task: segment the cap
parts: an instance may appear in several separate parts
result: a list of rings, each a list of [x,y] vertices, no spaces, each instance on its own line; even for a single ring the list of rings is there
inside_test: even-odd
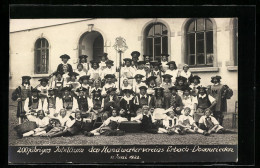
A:
[[[176,90],[177,92],[177,87],[176,86],[172,86],[167,89],[172,90]]]
[[[37,81],[44,82],[48,82],[50,80],[47,78],[43,78]]]
[[[63,59],[64,58],[70,59],[70,56],[66,54],[64,54],[59,57],[61,58]]]
[[[135,79],[138,78],[143,78],[144,76],[140,74],[136,74],[134,77]]]
[[[174,64],[176,67],[176,65],[175,61],[171,61],[166,64],[167,65]]]
[[[79,57],[80,59],[84,58],[87,59],[89,57],[86,55],[80,55]]]
[[[189,65],[188,64],[184,64],[183,67],[188,67],[189,69]]]
[[[188,86],[185,87],[184,88],[183,86],[182,91],[184,91],[188,90],[189,91],[193,89]]]
[[[112,74],[107,74],[107,76],[106,74],[104,78],[106,79],[110,78],[114,78],[116,76]]]
[[[122,59],[126,62],[126,61],[130,61],[131,63],[132,59],[128,58],[127,58]]]
[[[111,60],[108,60],[104,63],[109,64],[113,64],[115,62]]]
[[[191,79],[192,80],[196,79],[200,80],[201,79],[198,75],[194,75]]]
[[[187,78],[182,76],[179,76],[175,78],[177,79],[175,80],[179,80],[177,81],[181,80],[185,82],[186,80],[187,82]]]
[[[133,51],[131,54],[132,57],[139,57],[140,56],[140,52],[136,51]]]
[[[82,76],[78,79],[81,80],[84,81],[82,80],[87,80],[91,77],[89,75],[86,75]]]
[[[154,80],[158,77],[154,76],[151,76],[147,78],[146,81],[147,82],[152,81],[150,80]]]
[[[94,63],[98,64],[101,63],[97,60],[91,60],[90,62],[93,66]]]
[[[164,56],[169,57],[170,55],[166,53],[162,53],[161,56]]]
[[[150,55],[143,55],[144,59],[145,57],[149,57],[150,59]]]
[[[103,53],[102,57],[103,56],[107,58],[108,54],[107,53]]]
[[[139,87],[140,90],[143,89],[147,90],[148,89],[147,86],[144,85]]]
[[[130,93],[131,94],[135,92],[131,89],[123,89],[122,92],[125,93]]]
[[[26,80],[24,79],[30,80],[32,78],[29,76],[22,76],[22,80]]]
[[[169,74],[165,74],[161,76],[164,78],[172,78],[173,76]]]
[[[198,86],[197,88],[198,90],[202,89],[206,91],[207,88],[201,85],[202,86]]]
[[[79,74],[75,72],[71,72],[68,74],[70,77],[74,76],[78,76]]]
[[[212,76],[211,79],[215,79],[215,78],[219,80],[222,79],[221,76],[215,75],[217,76]]]
[[[63,91],[71,91],[72,88],[70,87],[66,87],[68,86],[64,87],[60,90]]]
[[[76,92],[84,91],[85,93],[87,90],[87,89],[83,87],[80,87],[76,89]]]

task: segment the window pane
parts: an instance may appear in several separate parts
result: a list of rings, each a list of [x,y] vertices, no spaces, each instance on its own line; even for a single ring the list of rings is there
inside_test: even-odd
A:
[[[189,34],[188,35],[188,54],[195,54],[195,34],[193,33]]]
[[[166,26],[162,25],[162,33],[163,35],[167,35],[168,33]]]
[[[197,19],[197,31],[203,31],[204,29],[204,19]]]
[[[211,31],[207,32],[206,33],[206,45],[207,51],[205,52],[209,53],[213,53],[213,32]]]
[[[45,41],[45,46],[48,47],[49,47],[48,41],[46,39]]]
[[[213,26],[212,22],[208,19],[206,19],[206,30],[213,30]]]
[[[195,30],[195,21],[194,21],[192,22],[191,22],[188,28],[188,32],[194,32]]]
[[[45,46],[46,43],[44,39],[41,39],[42,47],[43,49],[46,45]]]
[[[204,53],[204,33],[196,33],[197,40],[197,44],[196,46],[197,48],[196,47],[197,53]]]
[[[161,24],[157,24],[156,26],[155,24],[155,35],[160,35],[161,34],[161,30],[162,26]]]
[[[157,45],[153,46],[155,47],[155,56],[160,56],[161,52],[161,45]]]
[[[148,36],[153,36],[154,29],[153,26],[152,26],[149,31],[148,34]]]
[[[38,66],[41,62],[41,51],[40,50],[36,50],[36,63]]]
[[[189,60],[188,61],[189,65],[195,65],[195,55],[189,55]]]
[[[153,39],[151,38],[147,38],[146,41],[146,54],[148,55],[152,55],[153,53]]]
[[[197,56],[197,64],[205,64],[205,60],[204,53],[198,53]]]
[[[36,43],[36,49],[41,48],[41,40],[37,40]]]
[[[161,38],[159,37],[155,38],[154,37],[154,41],[155,45],[160,45],[161,41]]]
[[[168,53],[168,37],[166,36],[164,37],[162,37],[162,53]]]
[[[207,64],[211,65],[212,64],[213,64],[214,55],[211,53],[207,53]]]

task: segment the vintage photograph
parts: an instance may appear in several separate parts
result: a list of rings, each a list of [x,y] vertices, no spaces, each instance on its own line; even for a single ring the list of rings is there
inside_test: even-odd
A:
[[[238,18],[232,18],[86,18],[82,19],[10,19],[9,112],[9,146],[74,145],[80,146],[99,145],[238,145]]]

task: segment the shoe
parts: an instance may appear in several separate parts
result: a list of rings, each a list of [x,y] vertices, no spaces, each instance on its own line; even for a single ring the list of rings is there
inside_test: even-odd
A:
[[[224,134],[224,130],[221,129],[216,132],[219,134]]]
[[[170,131],[166,134],[171,135],[175,134],[174,133],[173,131]]]
[[[19,133],[17,133],[18,139],[22,139],[23,137],[23,135]]]
[[[204,137],[205,136],[209,136],[211,134],[207,132],[203,132]]]
[[[186,134],[185,131],[179,131],[179,135],[185,135]]]
[[[94,136],[94,134],[90,132],[86,135],[90,137]]]

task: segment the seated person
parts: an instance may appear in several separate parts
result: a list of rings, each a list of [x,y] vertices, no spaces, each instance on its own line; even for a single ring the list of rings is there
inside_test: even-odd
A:
[[[117,108],[115,109],[119,110],[120,101],[117,96],[116,93],[117,88],[109,88],[107,91],[107,96],[102,100],[103,112],[102,121],[104,121],[109,117],[112,115],[111,112],[112,109]]]
[[[49,118],[44,116],[46,115],[45,114],[43,110],[39,110],[38,112],[37,110],[37,117],[29,115],[27,116],[28,120],[30,117],[30,121],[32,121],[36,122],[37,128],[28,132],[24,133],[22,136],[22,137],[33,136],[41,136],[39,135],[44,134],[47,132],[45,131],[49,123]]]
[[[157,121],[154,119],[150,111],[149,110],[149,106],[145,105],[142,108],[142,113],[136,116],[137,117],[133,117],[132,116],[131,121],[138,121],[136,122],[141,123],[141,127],[142,131],[149,133],[158,133],[158,126],[156,124]]]
[[[133,90],[133,88],[129,83],[127,78],[124,78],[122,81],[122,87],[121,85],[120,95],[123,96],[124,95],[123,91],[124,89],[128,89]]]
[[[203,129],[198,128],[196,124],[195,123],[195,122],[191,116],[189,115],[191,110],[189,109],[191,108],[187,107],[184,110],[184,114],[179,116],[179,125],[181,129],[184,133],[199,133],[204,135],[205,136],[211,135],[207,132],[202,130]]]
[[[136,116],[135,111],[134,96],[131,94],[133,94],[133,90],[128,89],[124,89],[123,92],[124,95],[120,101],[120,108],[125,110],[123,111],[125,111],[124,115],[130,122],[131,117],[135,117]]]
[[[169,111],[165,114],[169,115],[163,120],[163,128],[159,128],[159,132],[157,133],[166,133],[170,135],[173,135],[175,133],[182,135],[183,133],[180,128],[178,124],[180,124],[177,122],[179,122],[177,117],[176,116],[174,111]]]
[[[94,130],[90,131],[90,133],[85,134],[86,136],[101,135],[108,135],[112,133],[114,133],[114,135],[122,135],[125,133],[121,131],[119,131],[119,124],[124,121],[127,121],[127,119],[123,117],[119,116],[118,115],[117,109],[113,108],[115,109],[112,109],[112,116],[105,120],[102,125],[98,128]]]
[[[183,105],[181,97],[177,94],[177,88],[174,86],[170,87],[169,90],[170,90],[172,95],[171,95],[169,103],[168,101],[169,105],[166,105],[166,107],[170,106],[170,108],[174,110],[177,115],[180,115],[183,108]]]
[[[147,87],[148,85],[147,94],[152,95],[156,94],[155,93],[155,90],[153,89],[157,86],[156,83],[156,78],[158,77],[154,76],[151,76],[147,78],[146,81],[146,82]]]
[[[92,115],[91,114],[92,112],[91,111],[93,107],[93,103],[90,98],[86,96],[88,91],[86,88],[81,87],[76,90],[76,91],[78,94],[78,96],[76,97],[78,105],[78,109],[82,112],[82,116],[85,118],[91,118]]]
[[[48,90],[49,88],[48,83],[49,79],[47,78],[43,78],[39,80],[40,82],[40,83],[36,88],[40,91],[39,96],[40,97],[43,102],[44,100],[47,96],[48,94]]]
[[[77,109],[78,109],[78,104],[77,100],[74,95],[71,91],[71,88],[69,87],[65,87],[61,90],[63,93],[63,97],[62,95],[61,101],[58,101],[61,103],[56,102],[58,108],[61,109],[66,109],[66,110],[69,116],[70,115]]]
[[[218,122],[215,117],[211,116],[212,112],[210,109],[206,109],[205,111],[205,115],[202,116],[199,121],[199,128],[201,128],[201,129],[206,131],[211,134],[212,133],[220,133],[218,134],[224,133],[225,130],[224,129],[220,124],[219,126],[219,122]]]
[[[114,82],[113,83],[113,78],[115,78],[115,76],[111,74],[107,74],[105,77],[106,81],[105,85],[103,86],[102,93],[101,93],[104,98],[107,94],[106,93],[108,89],[112,88],[116,88],[116,86]]]
[[[44,103],[43,104],[43,109],[45,113],[45,115],[49,117],[49,118],[54,117],[55,117],[54,115],[58,113],[59,113],[60,107],[56,105],[59,104],[61,104],[61,100],[58,96],[57,97],[55,93],[57,90],[53,88],[49,88],[48,91],[48,97],[46,98]]]
[[[66,84],[66,86],[71,88],[72,93],[75,94],[76,89],[79,87],[80,87],[80,83],[77,81],[77,77],[79,74],[75,72],[70,72],[69,75],[70,76],[69,80]]]
[[[26,99],[24,105],[24,110],[27,116],[28,115],[34,115],[34,117],[37,115],[36,112],[43,109],[42,101],[40,100],[39,95],[38,95],[40,91],[35,88],[34,87],[31,91],[32,95],[31,95],[27,98]]]
[[[77,68],[75,71],[78,75],[79,73],[79,77],[86,75],[86,72],[83,70],[84,68],[83,64],[79,64],[78,63]]]

